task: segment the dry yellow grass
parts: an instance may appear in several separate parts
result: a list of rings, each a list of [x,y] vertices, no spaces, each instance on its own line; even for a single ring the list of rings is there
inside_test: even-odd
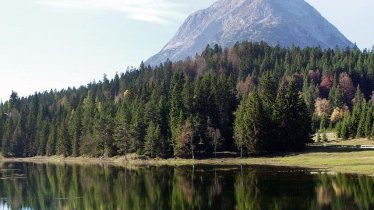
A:
[[[341,141],[336,140],[332,140],[327,142],[327,145],[354,145],[352,146],[357,145],[374,145],[374,141],[372,140],[371,140],[364,138],[360,138],[362,139],[357,139],[343,140],[345,141],[339,140]]]

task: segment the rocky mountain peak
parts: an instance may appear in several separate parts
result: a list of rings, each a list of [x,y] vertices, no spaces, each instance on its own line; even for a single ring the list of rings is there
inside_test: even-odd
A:
[[[257,42],[264,41],[272,45],[279,44],[286,47],[294,44],[301,47],[314,46],[319,46],[323,48],[331,48],[352,46],[352,43],[343,35],[316,10],[304,0],[219,0],[207,8],[193,13],[186,19],[175,35],[160,52],[146,61],[146,64],[157,65],[167,60],[176,61],[185,59],[188,57],[194,57],[197,53],[201,53],[207,44],[213,45],[218,44],[224,47],[232,47],[236,42],[249,41]]]

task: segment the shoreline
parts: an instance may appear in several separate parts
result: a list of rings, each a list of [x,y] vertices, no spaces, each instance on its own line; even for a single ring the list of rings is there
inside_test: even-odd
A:
[[[155,166],[153,167],[170,166],[186,166],[199,165],[222,166],[263,166],[286,167],[304,168],[321,172],[335,173],[339,173],[339,171],[333,171],[326,167],[315,167],[296,164],[288,164],[284,162],[277,161],[278,158],[257,157],[233,158],[217,158],[195,159],[183,159],[179,158],[159,159],[149,159],[145,160],[141,159],[135,159],[125,160],[124,156],[119,156],[108,158],[79,157],[47,156],[35,156],[37,157],[19,158],[6,158],[0,159],[0,169],[2,163],[21,163],[44,164],[52,164],[57,165],[61,164],[85,166],[98,165],[133,168]],[[362,173],[362,174],[374,176],[374,169],[372,174],[366,173]],[[356,173],[354,172],[346,172],[344,173]]]
[[[290,167],[299,167],[323,172],[338,173],[361,174],[374,176],[374,149],[362,149],[356,145],[363,145],[370,143],[374,145],[374,141],[370,142],[366,140],[359,140],[355,139],[342,142],[333,141],[326,143],[309,145],[304,152],[294,153],[280,153],[276,155],[261,157],[248,157],[244,158],[234,157],[229,157],[198,159],[182,159],[178,158],[162,159],[141,159],[134,155],[128,155],[127,159],[123,156],[107,158],[75,157],[64,157],[60,156],[20,158],[0,158],[0,164],[5,163],[20,162],[42,164],[63,164],[86,165],[111,165],[121,167],[163,166],[203,165],[255,165],[281,166]]]

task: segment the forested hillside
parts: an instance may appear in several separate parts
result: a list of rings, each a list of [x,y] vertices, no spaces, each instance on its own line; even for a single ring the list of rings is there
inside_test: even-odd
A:
[[[1,151],[4,156],[26,157],[39,155],[90,156],[110,156],[134,153],[154,157],[189,157],[213,155],[218,151],[228,150],[237,151],[242,155],[281,151],[295,151],[302,150],[310,139],[312,133],[329,127],[338,129],[338,135],[344,138],[374,136],[372,91],[374,86],[374,51],[361,51],[357,48],[347,49],[322,50],[318,48],[282,48],[278,46],[272,47],[264,43],[245,43],[237,44],[231,49],[222,49],[218,46],[209,47],[200,55],[193,59],[175,63],[167,62],[154,68],[142,65],[137,69],[130,69],[109,79],[105,76],[101,81],[77,88],[39,93],[21,99],[13,92],[8,101],[0,105],[0,127]]]

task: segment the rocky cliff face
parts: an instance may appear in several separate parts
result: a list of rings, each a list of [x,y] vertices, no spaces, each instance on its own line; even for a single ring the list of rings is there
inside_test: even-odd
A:
[[[207,9],[198,11],[190,15],[181,26],[172,40],[157,54],[147,60],[145,64],[157,65],[169,59],[172,61],[182,60],[188,57],[194,57],[197,53],[201,53],[207,44],[213,45],[218,44],[224,47],[232,47],[236,42],[249,41],[259,42],[264,41],[272,45],[279,44],[283,46],[290,46],[293,44],[303,47],[310,46],[320,46],[323,48],[331,48],[352,46],[352,43],[324,18],[320,14],[317,10],[303,0],[219,0]]]

